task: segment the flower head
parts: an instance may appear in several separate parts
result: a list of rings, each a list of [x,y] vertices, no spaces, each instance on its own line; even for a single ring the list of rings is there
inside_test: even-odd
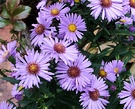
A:
[[[124,108],[122,109],[134,109],[135,105],[135,83],[134,78],[132,75],[130,78],[129,76],[130,83],[126,82],[124,82],[124,90],[121,91],[118,95],[118,96],[121,100],[120,99],[120,104],[124,104]]]
[[[79,54],[78,56],[78,60],[77,58],[74,62],[71,62],[67,65],[62,61],[58,63],[56,74],[56,76],[61,87],[65,90],[65,89],[68,90],[75,90],[76,88],[76,92],[81,91],[82,91],[85,86],[89,83],[90,83],[91,77],[91,73],[93,72],[93,68],[90,68],[91,62],[86,59],[86,57],[81,54]]]
[[[124,16],[122,17],[121,18],[118,22],[115,23],[118,24],[131,25],[133,23],[133,19],[125,16]]]
[[[13,107],[13,104],[10,104],[5,101],[4,101],[0,103],[0,109],[16,109],[16,107]]]
[[[32,85],[39,87],[38,83],[41,83],[40,78],[38,77],[40,77],[48,81],[51,81],[52,77],[49,75],[53,75],[54,74],[48,71],[49,70],[48,65],[49,67],[49,62],[48,64],[49,59],[47,55],[40,53],[39,54],[37,50],[35,53],[33,49],[31,50],[27,50],[27,54],[24,57],[24,58],[19,55],[17,55],[18,60],[15,66],[17,67],[13,70],[16,72],[12,75],[16,77],[16,79],[20,80],[20,81],[19,85],[24,87],[27,88],[31,88],[34,86]]]
[[[115,20],[116,19],[122,15],[123,15],[122,11],[123,13],[122,0],[117,0],[119,1],[113,0],[87,0],[91,3],[89,5],[88,3],[88,8],[89,6],[91,11],[92,10],[91,14],[96,20],[101,14],[102,20],[106,19],[110,22],[111,20]]]
[[[16,47],[17,41],[15,40],[6,44],[8,45],[5,47],[6,46],[2,45],[2,50],[0,50],[0,63],[1,63],[8,59],[10,56],[15,54],[16,52]]]
[[[56,18],[58,20],[67,13],[69,12],[70,8],[64,6],[66,5],[63,3],[57,3],[59,2],[55,3],[49,6],[50,7],[45,7],[41,8],[41,14],[42,14],[44,19],[47,19],[51,21],[52,19]]]
[[[23,87],[22,86],[18,86],[18,84],[15,84],[12,89],[11,94],[12,96],[18,100],[22,100],[23,96],[23,89],[22,91]]]
[[[73,61],[77,59],[78,51],[76,47],[74,46],[76,45],[71,45],[71,43],[67,41],[63,40],[59,40],[58,38],[53,39],[51,38],[45,38],[41,47],[41,48],[43,51],[44,52],[50,56],[50,57],[55,59],[55,62],[58,62],[60,59],[64,61],[65,65],[66,64],[70,63],[70,61]]]
[[[73,14],[67,14],[63,17],[62,17],[59,27],[60,28],[59,31],[60,34],[65,33],[64,39],[67,39],[71,41],[72,42],[77,42],[79,37],[79,39],[81,39],[83,34],[81,31],[86,31],[86,26],[84,21],[81,17],[80,15],[75,14],[71,13]]]
[[[114,82],[116,79],[116,77],[114,73],[111,73],[105,70],[105,68],[107,64],[108,63],[106,63],[103,61],[102,60],[101,66],[99,72],[99,76],[105,79],[107,79],[112,82]]]
[[[114,73],[115,75],[121,73],[123,70],[124,64],[125,63],[120,60],[113,60],[112,62],[108,62],[106,66],[105,67],[105,71],[109,73]]]
[[[32,26],[36,27],[30,31],[32,31],[32,33],[30,35],[31,43],[35,45],[35,46],[38,45],[40,46],[42,42],[44,37],[47,36],[49,36],[50,35],[52,31],[51,32],[51,27],[50,26],[52,22],[49,20],[44,20],[40,14],[39,13],[39,18],[38,16],[37,20],[39,24],[32,24]]]
[[[102,97],[109,97],[109,92],[107,90],[108,87],[105,83],[102,78],[98,78],[95,76],[93,76],[91,83],[91,84],[88,88],[87,86],[85,92],[82,93],[80,97],[80,102],[83,102],[80,104],[84,107],[82,108],[89,109],[105,109],[105,107],[109,102],[105,99]]]

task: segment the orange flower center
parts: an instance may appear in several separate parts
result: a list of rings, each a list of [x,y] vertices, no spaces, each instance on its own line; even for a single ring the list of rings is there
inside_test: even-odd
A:
[[[121,19],[120,18],[120,22],[125,23],[126,21],[127,20]]]
[[[105,69],[101,69],[99,72],[99,76],[103,77],[102,78],[107,76],[107,73],[103,70]]]
[[[135,88],[132,92],[132,97],[135,98]]]
[[[69,77],[74,78],[78,77],[80,74],[80,69],[77,67],[73,66],[69,68],[67,72]]]
[[[40,23],[36,29],[36,33],[38,34],[42,34],[44,32],[45,28],[42,24],[41,25]]]
[[[59,10],[57,9],[52,9],[51,12],[52,15],[55,16],[59,14]]]
[[[54,50],[58,53],[64,53],[65,52],[65,48],[64,45],[61,44],[61,43],[58,43],[54,44]]]
[[[92,100],[94,101],[98,100],[99,96],[100,98],[100,94],[98,90],[99,89],[95,89],[95,91],[89,91],[89,95]]]
[[[30,63],[32,64],[29,64],[27,68],[29,73],[32,74],[37,74],[39,70],[39,66],[35,63]]]
[[[129,0],[130,3],[129,3],[131,7],[135,8],[135,0]]]
[[[112,1],[110,0],[101,0],[101,6],[109,8],[107,7],[110,7],[112,5]]]
[[[77,29],[75,24],[70,24],[68,27],[69,31],[71,32],[75,32],[76,30]]]
[[[117,74],[119,71],[119,69],[118,68],[114,68],[114,72]]]

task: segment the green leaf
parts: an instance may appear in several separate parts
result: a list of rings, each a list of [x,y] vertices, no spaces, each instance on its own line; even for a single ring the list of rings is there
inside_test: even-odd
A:
[[[20,2],[20,0],[8,0],[6,1],[6,5],[7,9],[11,12],[9,13],[14,13],[12,12],[16,9]]]
[[[1,13],[1,16],[4,18],[10,18],[10,15],[8,10],[5,3],[4,5],[3,3],[3,8],[2,6],[3,9]]]
[[[2,79],[7,81],[11,83],[12,84],[19,83],[19,81],[14,78],[10,77],[3,77]]]
[[[4,18],[0,17],[0,28],[2,28],[10,24],[11,23],[10,20],[2,19]]]
[[[25,6],[21,5],[19,6],[14,10],[13,15],[13,19],[22,19],[26,18],[29,14],[31,10],[31,9],[29,6]]]
[[[19,31],[21,31],[25,29],[26,28],[26,24],[22,21],[16,21],[13,25],[14,30]]]

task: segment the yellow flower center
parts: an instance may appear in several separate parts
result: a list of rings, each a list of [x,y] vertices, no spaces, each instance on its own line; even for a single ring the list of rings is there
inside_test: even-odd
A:
[[[80,74],[80,69],[77,67],[73,66],[69,68],[67,72],[69,77],[74,78],[78,77]]]
[[[23,86],[20,86],[18,89],[18,91],[21,91],[23,88]]]
[[[90,98],[94,101],[97,101],[100,96],[100,94],[98,90],[99,89],[95,89],[95,91],[90,91],[89,94]]]
[[[135,8],[135,0],[129,0],[130,3],[129,3],[131,7]]]
[[[39,66],[37,64],[33,63],[32,63],[28,65],[28,72],[31,74],[37,74],[39,70]]]
[[[73,0],[77,3],[81,1],[79,0]]]
[[[55,16],[59,14],[59,10],[57,9],[52,9],[51,12],[52,15]]]
[[[70,24],[68,27],[69,31],[71,32],[75,32],[76,30],[77,29],[75,24]]]
[[[114,68],[114,72],[117,73],[119,72],[119,69],[118,68]]]
[[[8,50],[3,54],[2,58],[4,58],[4,59],[9,55],[9,51]]]
[[[102,68],[99,72],[99,76],[104,77],[108,76],[107,75],[107,74]]]
[[[127,20],[121,19],[120,18],[120,22],[125,23],[126,21]]]
[[[112,5],[112,1],[110,0],[101,0],[101,6],[106,7],[110,7]]]

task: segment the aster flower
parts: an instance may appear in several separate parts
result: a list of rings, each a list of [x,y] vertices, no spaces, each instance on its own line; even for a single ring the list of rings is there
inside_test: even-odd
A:
[[[67,39],[73,42],[77,42],[79,37],[79,39],[81,39],[83,34],[81,31],[86,31],[86,26],[84,21],[81,17],[80,15],[75,14],[71,13],[73,14],[67,14],[63,17],[62,17],[59,27],[59,32],[60,34],[65,33],[64,39]]]
[[[96,20],[101,14],[102,20],[106,19],[110,22],[112,20],[114,20],[118,18],[123,15],[122,11],[123,13],[122,0],[117,0],[119,1],[113,0],[87,0],[91,3],[89,5],[88,3],[88,8],[89,6],[91,11],[92,10],[91,14]]]
[[[58,20],[67,13],[69,12],[70,8],[66,7],[67,6],[63,3],[62,3],[56,2],[58,3],[55,3],[49,6],[50,7],[45,7],[41,8],[41,13],[44,19],[47,19],[51,21],[52,19],[56,18]]]
[[[108,63],[106,63],[103,61],[102,60],[101,66],[99,72],[99,76],[105,79],[107,79],[112,82],[114,82],[116,79],[116,77],[114,73],[111,73],[105,70],[105,68],[107,64]]]
[[[135,32],[135,26],[129,26],[128,29],[130,32]]]
[[[35,45],[33,46],[39,45],[40,46],[42,42],[44,37],[47,36],[49,36],[51,33],[51,27],[50,26],[52,22],[49,20],[44,20],[42,16],[39,14],[39,18],[38,16],[37,20],[39,24],[32,24],[32,26],[36,27],[30,31],[32,31],[32,33],[30,35],[31,43]]]
[[[39,9],[45,6],[47,2],[47,0],[41,0],[36,7],[38,9]]]
[[[106,69],[104,70],[108,73],[114,73],[115,75],[119,75],[119,72],[120,74],[123,70],[124,64],[125,63],[120,60],[113,60],[112,62],[108,62],[104,69]]]
[[[65,64],[66,64],[70,63],[70,61],[75,61],[73,60],[77,59],[78,53],[78,51],[76,47],[74,46],[76,45],[71,45],[71,43],[67,41],[63,40],[58,40],[58,38],[53,39],[51,38],[45,38],[41,47],[41,48],[43,51],[44,52],[49,56],[51,57],[49,58],[54,58],[56,63],[60,60],[59,59],[63,60]]]
[[[135,83],[134,78],[132,75],[130,78],[129,76],[130,83],[126,82],[124,82],[124,90],[121,91],[118,95],[118,96],[121,100],[120,99],[120,104],[124,104],[124,108],[122,109],[134,109],[135,107]]]
[[[12,96],[18,100],[22,100],[23,96],[23,89],[22,91],[23,87],[18,85],[19,84],[15,84],[12,89],[11,94]]]
[[[127,7],[128,12],[131,13],[131,16],[135,16],[135,1],[133,0],[123,0],[123,7]]]
[[[90,87],[86,87],[86,90],[81,94],[80,99],[79,101],[83,103],[80,104],[83,106],[83,109],[105,109],[105,107],[109,102],[105,99],[102,97],[108,97],[110,96],[108,91],[107,89],[108,87],[105,83],[102,78],[98,78],[95,76],[93,76],[93,79],[92,79]]]
[[[4,101],[0,103],[0,109],[16,109],[16,107],[13,107],[13,104],[10,104],[5,101]]]
[[[122,17],[121,18],[118,22],[115,23],[118,24],[131,25],[133,23],[133,19],[125,16],[124,16]]]
[[[6,46],[2,45],[2,50],[0,50],[0,63],[1,63],[7,60],[10,56],[15,54],[16,52],[16,47],[17,41],[15,40],[6,44],[8,45],[5,47]]]
[[[71,62],[67,65],[62,61],[58,63],[58,66],[56,67],[57,71],[56,72],[56,76],[60,85],[63,89],[68,91],[70,90],[74,91],[72,90],[76,90],[76,94],[78,91],[82,91],[85,86],[89,83],[90,83],[91,77],[91,73],[93,72],[93,68],[90,68],[91,62],[86,59],[86,57],[81,54],[79,54],[78,56],[78,60],[77,58],[74,62]]]
[[[15,66],[17,67],[13,69],[15,72],[14,74],[11,74],[16,77],[17,80],[21,80],[20,81],[19,85],[24,87],[27,88],[33,88],[33,85],[39,87],[39,83],[41,84],[40,78],[38,77],[40,77],[48,81],[51,81],[52,77],[49,75],[53,75],[54,74],[48,71],[49,70],[48,65],[49,67],[49,62],[48,64],[49,59],[47,55],[46,54],[38,53],[38,51],[34,52],[33,48],[32,50],[26,50],[27,54],[26,56],[25,54],[23,59],[20,55],[17,55],[18,60]]]

